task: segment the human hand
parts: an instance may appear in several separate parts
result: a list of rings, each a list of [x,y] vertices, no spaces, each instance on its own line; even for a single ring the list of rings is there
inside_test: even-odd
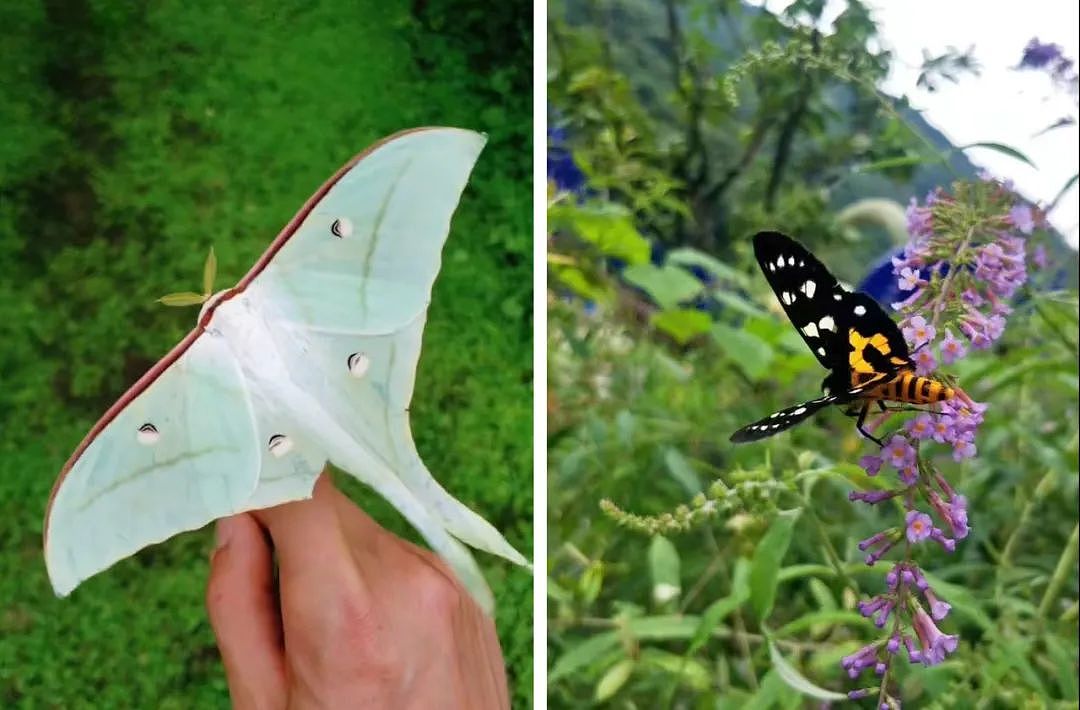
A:
[[[335,488],[325,473],[316,482],[313,498],[221,519],[217,524],[218,546],[212,557],[206,602],[223,661],[234,707],[241,709],[320,708],[509,708],[505,669],[493,621],[475,603],[440,558],[386,531]],[[278,578],[275,584],[272,556],[277,555]]]

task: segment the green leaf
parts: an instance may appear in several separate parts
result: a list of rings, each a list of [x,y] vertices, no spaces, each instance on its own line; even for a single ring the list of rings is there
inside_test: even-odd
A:
[[[963,151],[973,148],[983,148],[990,149],[1021,161],[1036,169],[1038,168],[1031,159],[1018,150],[1010,146],[1004,144],[993,142],[977,142],[957,147],[956,150]]]
[[[684,489],[689,495],[695,495],[703,490],[698,475],[678,449],[672,448],[667,448],[663,456],[665,466],[672,476]]]
[[[772,611],[778,584],[778,575],[781,563],[790,543],[795,523],[801,513],[801,509],[780,512],[754,551],[749,578],[751,604],[759,621],[765,620]]]
[[[203,280],[203,291],[206,296],[212,295],[213,290],[213,284],[216,276],[217,262],[213,246],[211,245],[204,267]]]
[[[774,356],[773,349],[762,339],[744,330],[737,329],[722,323],[714,323],[712,330],[712,335],[720,347],[739,369],[751,380],[755,382],[763,378],[768,371]]]
[[[623,272],[623,276],[626,281],[644,290],[662,309],[674,309],[681,303],[695,297],[703,291],[704,287],[702,283],[682,268],[668,265],[661,267],[646,263],[628,266]]]
[[[802,694],[819,700],[828,701],[847,700],[847,695],[819,687],[809,680],[784,658],[770,638],[768,645],[771,663],[779,676],[788,686]]]
[[[661,605],[666,604],[678,598],[681,592],[680,563],[678,552],[673,543],[665,537],[658,535],[652,538],[648,552],[649,566],[653,585],[652,592],[654,601]]]
[[[857,613],[843,610],[827,610],[807,613],[783,626],[774,633],[777,638],[787,638],[798,634],[809,628],[819,625],[830,627],[846,625],[865,628],[869,630],[874,628],[873,622]]]
[[[696,266],[706,271],[716,279],[721,279],[729,281],[740,287],[745,287],[750,280],[745,273],[739,271],[706,253],[690,247],[683,247],[670,251],[666,256],[665,263],[683,266]]]
[[[931,158],[918,155],[902,155],[883,159],[873,162],[855,166],[852,172],[861,173],[865,173],[888,170],[901,167],[909,167],[926,163],[937,162],[938,158]]]
[[[161,303],[167,306],[178,307],[200,305],[206,301],[206,295],[191,292],[180,292],[168,294],[157,299],[156,302]]]
[[[698,691],[704,691],[708,689],[711,683],[711,675],[708,669],[698,661],[655,648],[647,648],[642,651],[641,662],[663,670],[677,677],[684,684]]]
[[[604,573],[604,567],[602,562],[598,561],[593,561],[588,566],[582,576],[579,583],[579,588],[582,598],[589,603],[596,600],[602,588]]]
[[[607,631],[593,636],[573,646],[560,656],[553,665],[548,675],[548,684],[553,683],[600,659],[606,654],[618,648],[620,643],[618,635],[612,631]]]
[[[630,213],[626,208],[609,203],[596,203],[583,206],[562,204],[551,207],[547,213],[551,229],[568,228],[584,240],[592,244],[605,255],[621,259],[632,265],[649,262],[651,250],[649,243],[635,228]]]
[[[597,702],[604,702],[613,696],[626,682],[630,677],[635,665],[634,661],[630,659],[623,659],[610,667],[600,679],[595,688],[594,697]]]
[[[743,584],[736,584],[730,594],[711,603],[702,614],[700,622],[692,638],[687,651],[687,655],[692,655],[702,648],[718,625],[730,614],[741,606],[746,600],[749,594],[744,575]]]
[[[679,308],[670,310],[664,310],[653,314],[650,319],[651,323],[654,327],[670,336],[680,345],[684,345],[700,335],[708,333],[712,325],[712,320],[707,313],[692,309]]]

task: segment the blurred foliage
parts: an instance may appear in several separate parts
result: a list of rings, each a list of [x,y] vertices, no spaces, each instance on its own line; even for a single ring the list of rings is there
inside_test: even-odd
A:
[[[94,0],[49,0],[2,5],[0,116],[5,130],[0,149],[0,628],[0,707],[225,707],[229,695],[202,604],[211,530],[185,534],[146,550],[86,583],[67,600],[52,597],[40,552],[42,515],[55,473],[100,413],[193,325],[196,310],[164,308],[153,300],[169,291],[197,290],[208,246],[217,249],[219,285],[239,278],[315,188],[351,156],[383,136],[414,125],[454,125],[485,131],[489,139],[455,217],[433,296],[412,411],[413,430],[421,455],[449,490],[490,520],[528,557],[531,547],[531,5],[515,1],[482,11],[467,2],[111,3]],[[497,598],[498,624],[516,706],[527,707],[532,694],[531,582],[523,571],[480,556]],[[388,505],[340,475],[337,480],[384,524],[411,538],[414,532]]]
[[[796,2],[779,18],[729,2],[618,3],[581,0],[551,6],[549,62],[550,115],[585,179],[585,189],[562,193],[556,174],[549,209],[548,441],[549,449],[549,706],[792,708],[843,699],[852,685],[838,661],[881,633],[854,609],[858,599],[882,591],[884,569],[866,567],[855,544],[892,521],[896,512],[849,504],[847,492],[875,484],[854,461],[873,448],[838,411],[829,411],[782,436],[739,448],[727,443],[732,431],[764,414],[816,395],[823,374],[752,263],[748,233],[776,227],[806,242],[844,280],[855,283],[904,228],[894,202],[861,202],[844,211],[834,198],[851,176],[873,171],[893,183],[888,194],[916,195],[914,168],[931,162],[956,172],[955,149],[940,146],[874,85],[888,69],[889,56],[865,52],[877,32],[862,4],[850,1],[827,38],[798,29],[821,13],[823,2]],[[955,373],[970,396],[990,404],[975,460],[958,465],[946,456],[940,468],[970,502],[973,531],[953,555],[927,549],[932,584],[956,610],[943,626],[962,640],[958,653],[934,669],[898,664],[902,698],[918,707],[1046,707],[1077,703],[1078,316],[1076,291],[1051,291],[1043,274],[1034,274],[998,347],[956,364]],[[653,71],[627,72],[648,56]],[[1062,249],[1043,233],[1048,249]]]

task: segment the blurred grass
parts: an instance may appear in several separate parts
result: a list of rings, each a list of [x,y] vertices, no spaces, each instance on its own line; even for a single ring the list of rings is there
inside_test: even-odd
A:
[[[521,1],[476,10],[466,2],[178,3],[123,4],[82,0],[52,0],[0,6],[0,126],[0,518],[0,707],[224,707],[229,696],[202,602],[211,538],[210,528],[152,547],[83,584],[68,600],[55,599],[48,584],[40,551],[41,517],[56,472],[97,416],[192,325],[195,310],[162,308],[152,301],[164,293],[198,287],[205,251],[213,243],[219,258],[219,285],[238,279],[313,190],[351,155],[395,130],[425,124],[454,125],[487,132],[489,139],[455,218],[430,312],[411,417],[420,453],[448,490],[492,521],[528,557],[531,553],[531,194],[528,180],[531,149],[531,9]],[[531,705],[531,582],[526,573],[487,557],[481,559],[497,597],[498,623],[516,708]],[[390,528],[413,537],[412,531],[388,506],[338,477],[353,496]]]

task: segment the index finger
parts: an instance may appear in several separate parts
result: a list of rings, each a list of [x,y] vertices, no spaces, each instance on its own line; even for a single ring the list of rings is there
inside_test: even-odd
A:
[[[370,594],[359,573],[354,554],[344,532],[334,502],[336,489],[324,471],[317,479],[312,498],[250,512],[270,534],[276,552],[283,609],[320,609],[333,600],[328,595],[339,598],[343,593],[361,601]]]

